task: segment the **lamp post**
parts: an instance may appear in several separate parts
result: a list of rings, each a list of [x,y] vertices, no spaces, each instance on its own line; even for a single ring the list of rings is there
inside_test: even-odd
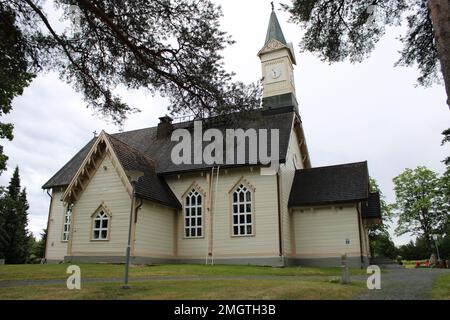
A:
[[[437,239],[438,241],[438,235],[435,234],[432,236],[435,242],[436,249],[437,251],[437,256],[439,262],[440,260],[440,256],[438,248],[438,244]]]
[[[132,186],[131,205],[130,213],[129,226],[128,241],[126,249],[126,260],[125,264],[124,283],[121,287],[123,289],[130,289],[130,286],[128,285],[130,257],[131,245],[131,235],[133,219],[135,195],[135,190],[136,184],[140,178],[145,174],[140,171],[126,171],[126,174],[130,180]]]

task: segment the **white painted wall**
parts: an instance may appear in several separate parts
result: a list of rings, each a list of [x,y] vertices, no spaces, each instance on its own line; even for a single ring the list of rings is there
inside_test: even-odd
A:
[[[209,221],[209,216],[207,213],[207,197],[209,197],[208,190],[208,185],[206,177],[206,174],[196,173],[189,173],[191,174],[186,174],[170,176],[165,179],[175,195],[184,206],[185,200],[183,196],[193,185],[194,182],[199,192],[203,193],[203,228],[203,237],[199,238],[185,238],[184,229],[184,208],[177,213],[177,239],[178,257],[188,259],[203,259],[206,257],[208,249],[207,228]]]
[[[62,194],[64,193],[64,189],[52,189],[52,198],[49,219],[48,231],[47,240],[47,253],[46,260],[55,260],[62,261],[67,252],[67,241],[62,241],[63,220],[65,212],[65,208],[61,199]]]
[[[109,155],[107,155],[89,182],[79,199],[74,206],[72,224],[73,229],[72,250],[69,255],[87,256],[91,255],[100,256],[120,256],[124,255],[128,236],[128,230],[131,199],[126,190],[117,172],[112,163]],[[110,239],[107,241],[100,241],[92,240],[92,216],[97,209],[103,202],[111,214],[109,235]]]
[[[212,182],[213,187],[212,198],[213,224],[213,236],[211,240],[209,229],[209,212],[207,208],[208,187],[206,173],[184,174],[169,176],[166,180],[182,204],[186,201],[182,197],[194,182],[199,186],[206,195],[203,208],[204,216],[204,236],[200,238],[184,238],[184,213],[180,212],[178,222],[178,257],[182,259],[207,259],[209,241],[212,241],[213,252],[214,258],[273,257],[278,255],[278,214],[276,180],[276,176],[261,176],[259,168],[254,166],[253,171],[249,167],[244,169],[220,169],[218,188],[216,193],[216,175]],[[237,237],[232,236],[232,221],[230,190],[241,178],[245,178],[255,189],[254,198],[254,224],[255,236]]]
[[[174,209],[157,204],[148,201],[144,201],[143,205],[138,211],[136,229],[135,233],[134,256],[160,258],[174,258],[175,244],[174,233],[175,225],[175,213]]]
[[[291,225],[293,222],[289,212],[288,204],[290,193],[296,170],[303,168],[302,155],[299,147],[297,135],[293,129],[291,133],[289,145],[286,158],[286,163],[280,166],[280,183],[281,203],[282,221],[283,243],[283,251],[286,256],[293,256],[293,249],[291,245],[292,236],[291,233]]]
[[[217,197],[214,214],[214,256],[217,258],[221,257],[226,258],[259,257],[274,257],[279,255],[278,209],[277,198],[277,186],[276,175],[268,176],[261,175],[259,170],[256,166],[252,172],[250,168],[240,169],[231,169],[226,172],[222,171],[219,182],[217,192]],[[232,224],[231,199],[230,189],[237,184],[242,177],[256,189],[253,195],[254,203],[254,216],[253,218],[255,235],[246,237],[233,237],[231,228]]]
[[[301,258],[318,258],[337,257],[344,253],[351,257],[355,257],[360,256],[360,246],[359,239],[358,218],[356,206],[351,207],[343,207],[342,210],[337,207],[336,209],[330,208],[318,208],[314,210],[304,209],[302,213],[300,209],[294,210],[293,214],[295,226],[295,231],[296,257]],[[350,245],[346,244],[346,239],[350,239]]]

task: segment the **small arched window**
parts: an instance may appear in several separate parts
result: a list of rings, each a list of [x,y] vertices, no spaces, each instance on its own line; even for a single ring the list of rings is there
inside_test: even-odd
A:
[[[192,189],[185,197],[184,220],[184,228],[185,234],[183,235],[187,238],[203,237],[203,223],[202,200],[202,196],[196,189]]]
[[[110,217],[109,216],[105,211],[106,210],[100,210],[99,212],[94,215],[92,237],[93,240],[108,240],[109,234]]]
[[[232,232],[233,236],[249,236],[254,234],[253,219],[253,214],[252,191],[247,186],[243,184],[239,184],[235,189],[232,194]]]

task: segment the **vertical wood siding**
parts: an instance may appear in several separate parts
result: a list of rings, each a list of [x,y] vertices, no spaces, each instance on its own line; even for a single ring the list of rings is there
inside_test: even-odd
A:
[[[47,260],[63,260],[65,255],[67,254],[67,242],[62,241],[63,222],[65,211],[63,203],[60,199],[64,191],[52,189],[52,195],[53,199],[51,204],[49,222],[49,228],[47,244]]]
[[[299,209],[294,211],[297,256],[301,258],[335,257],[345,253],[349,256],[360,256],[358,217],[356,207],[344,207],[342,210],[329,208],[318,208],[313,211],[306,209],[302,212]],[[346,239],[350,239],[350,244],[346,244]]]
[[[175,219],[174,209],[166,207],[146,201],[144,201],[143,205],[138,211],[135,238],[135,249],[134,254],[135,256],[160,257],[162,258],[174,256],[174,239],[173,235],[174,231],[174,217]]]
[[[251,172],[250,168],[240,169],[230,169],[226,174],[223,169],[219,181],[215,206],[214,219],[214,257],[238,257],[247,256],[251,257],[260,256],[277,256],[279,243],[278,224],[277,179],[276,175],[268,176],[260,175],[260,169],[256,167]],[[233,237],[231,228],[232,222],[231,201],[229,191],[238,181],[243,176],[255,189],[253,196],[254,201],[253,220],[254,236],[238,237]]]
[[[295,174],[296,169],[303,169],[302,156],[298,143],[298,138],[294,130],[292,130],[286,158],[286,163],[280,166],[280,183],[282,224],[283,238],[283,251],[285,255],[289,256],[294,254],[291,244],[291,230],[290,226],[292,222],[289,212],[288,203],[291,189]],[[296,166],[293,164],[295,160]]]
[[[208,188],[209,188],[206,177],[206,172],[203,176],[199,173],[194,174],[187,174],[172,176],[168,177],[166,180],[173,192],[183,206],[185,203],[185,199],[183,199],[183,195],[187,192],[194,182],[205,194],[204,199],[202,199],[203,207],[203,237],[199,238],[185,238],[184,225],[184,208],[178,212],[177,236],[178,256],[182,258],[188,258],[203,259],[206,257],[208,250],[208,237],[209,213],[207,209]]]
[[[128,229],[131,200],[111,161],[110,156],[106,156],[76,203],[73,210],[74,218],[72,246],[72,251],[71,255],[124,255],[128,236]],[[110,240],[106,241],[98,241],[92,240],[92,216],[97,209],[103,202],[111,214],[110,220],[109,233]]]

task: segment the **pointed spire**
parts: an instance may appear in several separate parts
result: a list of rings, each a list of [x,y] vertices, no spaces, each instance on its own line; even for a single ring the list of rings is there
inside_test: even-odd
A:
[[[281,27],[279,23],[274,9],[274,5],[271,1],[272,10],[271,14],[268,28],[265,43],[266,44],[272,39],[278,40],[280,42],[285,45],[287,45],[287,43],[284,37]]]

